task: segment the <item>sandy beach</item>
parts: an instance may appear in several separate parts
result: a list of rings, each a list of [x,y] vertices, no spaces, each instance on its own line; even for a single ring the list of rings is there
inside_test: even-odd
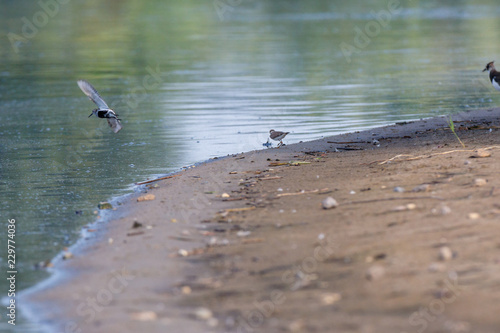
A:
[[[54,327],[57,332],[422,332],[498,332],[500,300],[500,176],[500,108],[462,113],[454,116],[456,132],[465,145],[461,145],[447,125],[445,117],[400,124],[221,158],[190,168],[167,179],[142,185],[142,191],[117,209],[130,211],[126,216],[112,221],[96,233],[99,239],[73,258],[59,262],[57,268],[70,273],[72,277],[29,297],[41,321]]]

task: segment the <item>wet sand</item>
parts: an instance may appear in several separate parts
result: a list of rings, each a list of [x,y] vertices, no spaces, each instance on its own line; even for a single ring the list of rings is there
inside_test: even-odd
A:
[[[336,136],[314,141],[230,156],[191,168],[171,178],[145,185],[142,192],[124,204],[131,211],[126,216],[112,221],[98,233],[102,241],[93,243],[81,254],[56,265],[74,277],[30,296],[37,313],[60,332],[465,332],[497,332],[500,322],[497,313],[500,306],[500,109],[462,113],[454,117],[457,133],[466,146],[462,147],[448,127],[444,118],[436,118]],[[324,210],[321,202],[328,197],[333,197],[339,206]],[[136,197],[153,194],[154,200],[138,202]]]

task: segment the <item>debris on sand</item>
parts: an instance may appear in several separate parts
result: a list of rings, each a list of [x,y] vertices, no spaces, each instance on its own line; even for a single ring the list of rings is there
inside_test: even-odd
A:
[[[379,280],[381,278],[385,275],[385,268],[379,265],[373,265],[367,270],[366,275],[366,279],[370,280],[371,281]]]
[[[474,186],[478,187],[485,186],[487,184],[487,180],[482,178],[476,178],[474,181]]]
[[[439,259],[442,261],[448,261],[452,259],[453,258],[453,254],[452,250],[448,247],[446,246],[444,246],[439,249]]]
[[[332,197],[329,196],[322,201],[322,205],[323,209],[329,209],[334,208],[338,206],[338,202]]]
[[[107,209],[111,209],[113,208],[111,204],[108,202],[100,202],[97,207],[99,208],[97,209],[103,210]]]
[[[150,201],[155,200],[155,195],[153,194],[146,194],[146,195],[138,197],[137,200],[137,202]]]

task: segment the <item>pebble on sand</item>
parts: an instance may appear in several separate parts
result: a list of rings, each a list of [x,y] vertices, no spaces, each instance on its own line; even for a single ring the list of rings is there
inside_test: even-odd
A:
[[[131,316],[133,320],[142,321],[152,321],[157,319],[157,315],[155,312],[151,311],[142,311],[144,312],[140,312],[132,313]]]
[[[471,220],[476,220],[480,218],[480,214],[475,212],[470,213],[468,214],[468,218]]]
[[[409,203],[409,204],[397,206],[392,209],[392,211],[397,212],[403,211],[407,211],[416,209],[417,205],[413,203]]]
[[[398,186],[394,188],[393,191],[398,193],[402,193],[406,191],[405,190],[403,187]]]
[[[338,205],[337,201],[333,198],[331,197],[327,197],[322,201],[322,205],[323,209],[329,209],[337,207]]]
[[[321,298],[323,304],[326,305],[331,305],[341,300],[342,297],[341,294],[337,293],[325,293],[327,294],[323,294]]]
[[[73,254],[71,252],[67,251],[63,253],[62,259],[67,260],[73,258]]]
[[[434,214],[437,215],[446,215],[451,213],[452,212],[451,208],[443,204],[436,208],[434,208],[430,211]]]
[[[452,250],[449,247],[445,246],[441,246],[439,250],[439,259],[442,261],[448,261],[452,259],[453,258],[453,254]]]
[[[431,185],[427,184],[422,184],[415,187],[410,191],[413,192],[426,192],[430,191],[431,187]]]
[[[479,187],[483,186],[487,184],[487,180],[482,178],[476,178],[474,181],[474,186]]]
[[[153,194],[146,194],[146,195],[138,197],[137,200],[137,202],[148,201],[156,200],[155,199],[155,195]]]
[[[201,307],[195,310],[195,315],[197,319],[204,320],[208,320],[213,317],[213,315],[212,311],[207,308]]]
[[[227,193],[224,193],[220,196],[223,198],[228,198],[231,196]]]
[[[483,149],[478,149],[475,155],[471,156],[477,158],[484,158],[489,157],[491,156],[491,152],[488,151]]]
[[[192,290],[190,286],[182,286],[181,290],[182,294],[188,295],[186,294],[191,294]]]
[[[366,278],[371,281],[377,280],[381,278],[385,275],[385,268],[379,265],[373,265],[367,270],[366,274]]]

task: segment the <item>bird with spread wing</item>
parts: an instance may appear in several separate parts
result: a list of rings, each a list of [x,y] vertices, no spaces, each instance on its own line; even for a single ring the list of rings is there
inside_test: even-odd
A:
[[[118,133],[122,128],[122,126],[117,114],[113,111],[101,97],[95,88],[88,82],[84,80],[78,80],[77,83],[80,88],[88,98],[96,104],[98,108],[93,110],[89,116],[90,118],[93,114],[99,118],[106,118],[110,127],[114,133]]]

